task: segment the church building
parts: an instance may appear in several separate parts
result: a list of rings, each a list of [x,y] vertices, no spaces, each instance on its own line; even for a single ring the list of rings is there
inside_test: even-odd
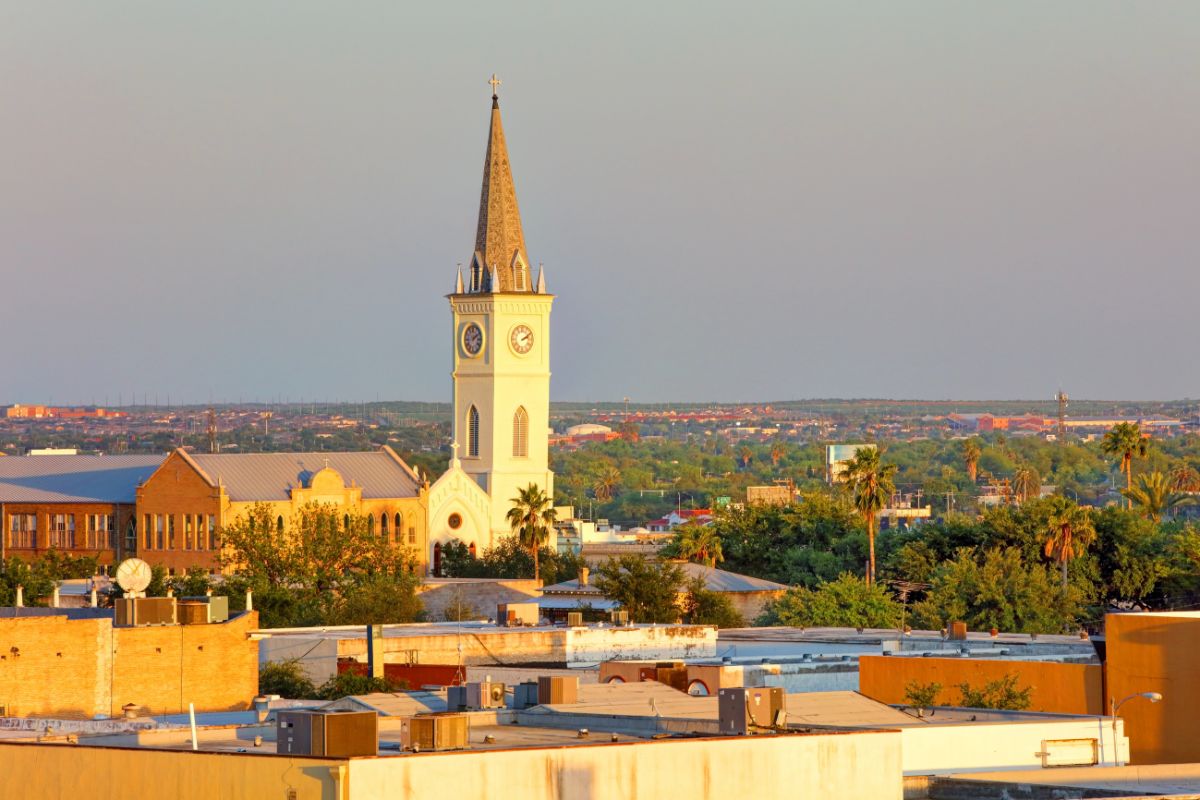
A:
[[[553,497],[553,476],[548,463],[550,357],[550,314],[554,296],[547,293],[544,273],[539,269],[535,277],[526,249],[515,189],[493,77],[491,119],[484,164],[475,246],[466,275],[458,273],[453,293],[448,296],[451,315],[451,354],[453,393],[452,454],[449,469],[429,490],[429,518],[430,564],[437,573],[442,545],[457,538],[481,551],[512,531],[506,517],[518,490],[533,484]]]

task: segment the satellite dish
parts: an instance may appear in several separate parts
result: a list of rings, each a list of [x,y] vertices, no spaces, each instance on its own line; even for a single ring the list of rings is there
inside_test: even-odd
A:
[[[139,593],[144,591],[148,586],[151,580],[152,574],[150,564],[138,558],[130,558],[121,562],[116,571],[116,582],[124,590],[129,593]]]

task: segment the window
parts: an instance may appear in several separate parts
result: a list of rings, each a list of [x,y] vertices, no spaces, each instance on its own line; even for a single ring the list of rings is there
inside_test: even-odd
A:
[[[193,517],[189,514],[185,514],[183,518],[184,520],[184,550],[192,550],[194,541],[193,522]]]
[[[473,541],[469,546],[469,554],[471,559],[476,559],[476,545]]]
[[[526,277],[527,271],[524,262],[519,258],[513,266],[514,274],[514,286],[516,291],[526,291]]]
[[[375,520],[373,515],[368,515],[366,520],[367,524],[367,533],[368,537],[373,538],[375,537]]]
[[[388,539],[389,534],[388,525],[388,515],[385,513],[380,513],[380,535],[382,540],[386,542]]]
[[[396,512],[394,519],[394,530],[395,542],[398,544],[402,542],[403,538],[403,518],[401,512]]]
[[[219,540],[217,535],[214,515],[207,515],[207,523],[209,542],[209,548],[215,550],[219,548]]]
[[[282,515],[278,515],[276,522],[276,532],[280,535],[282,535],[284,531],[284,520]]]
[[[152,515],[145,513],[144,518],[143,536],[144,534],[144,549],[149,550],[153,548],[153,538]]]
[[[523,407],[519,407],[514,415],[513,422],[513,457],[528,457],[528,435],[529,421],[527,412]]]
[[[176,516],[172,514],[167,516],[167,530],[168,534],[167,541],[167,549],[176,550]]]
[[[137,537],[136,524],[136,515],[130,517],[126,530],[125,551],[126,555],[134,553],[136,550]]]
[[[206,537],[203,525],[203,515],[194,515],[195,525],[195,541],[197,550],[206,550]]]
[[[50,548],[71,549],[75,547],[75,514],[55,514],[50,516]]]
[[[345,514],[343,520],[343,531],[349,531],[350,527],[350,516],[347,514]]]
[[[479,413],[476,407],[472,405],[469,410],[468,415],[468,457],[479,457],[479,434],[480,420]]]
[[[102,549],[109,548],[116,549],[117,545],[116,526],[116,519],[114,515],[94,514],[85,515],[85,548],[90,549]]]
[[[441,553],[442,549],[440,543],[436,543],[433,549],[433,575],[440,577],[441,575]]]
[[[408,541],[410,545],[416,543],[416,532],[415,527],[409,527],[408,532]]]
[[[34,548],[37,544],[37,518],[36,514],[11,514],[10,519],[10,536],[9,543],[12,548]]]
[[[164,515],[158,513],[155,517],[155,548],[159,550],[165,549],[165,540],[164,536],[165,524],[165,520]]]
[[[452,513],[448,518],[448,525],[451,529],[456,530],[462,525],[462,518],[460,514],[456,513]]]

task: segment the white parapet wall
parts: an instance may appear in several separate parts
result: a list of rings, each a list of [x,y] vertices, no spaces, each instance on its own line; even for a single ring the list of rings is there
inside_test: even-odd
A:
[[[401,786],[408,800],[445,800],[449,786],[456,800],[515,797],[525,800],[568,800],[574,798],[638,798],[642,800],[726,800],[753,796],[754,800],[825,800],[829,798],[869,798],[873,800],[900,800],[902,794],[900,734],[871,731],[829,734],[693,739],[577,747],[531,748],[422,755],[418,757],[354,759],[348,763],[345,796],[352,800],[393,796]]]
[[[1048,716],[1046,721],[1025,721],[981,722],[944,725],[918,725],[902,728],[904,775],[939,775],[980,771],[1023,770],[1087,765],[1080,761],[1093,752],[1098,766],[1113,766],[1128,759],[1129,741],[1124,732],[1123,722],[1118,719],[1115,736],[1110,718],[1084,717],[1069,719]]]
[[[718,631],[715,627],[694,625],[646,625],[622,627],[582,627],[565,629],[565,653],[567,665],[588,666],[611,660],[678,660],[715,657]]]

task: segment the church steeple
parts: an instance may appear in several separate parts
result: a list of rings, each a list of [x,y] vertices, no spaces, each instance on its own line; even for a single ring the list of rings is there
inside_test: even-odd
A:
[[[493,88],[490,129],[484,167],[475,247],[470,270],[470,292],[534,292],[514,184],[504,136],[497,91],[500,81],[494,74],[490,82]]]

